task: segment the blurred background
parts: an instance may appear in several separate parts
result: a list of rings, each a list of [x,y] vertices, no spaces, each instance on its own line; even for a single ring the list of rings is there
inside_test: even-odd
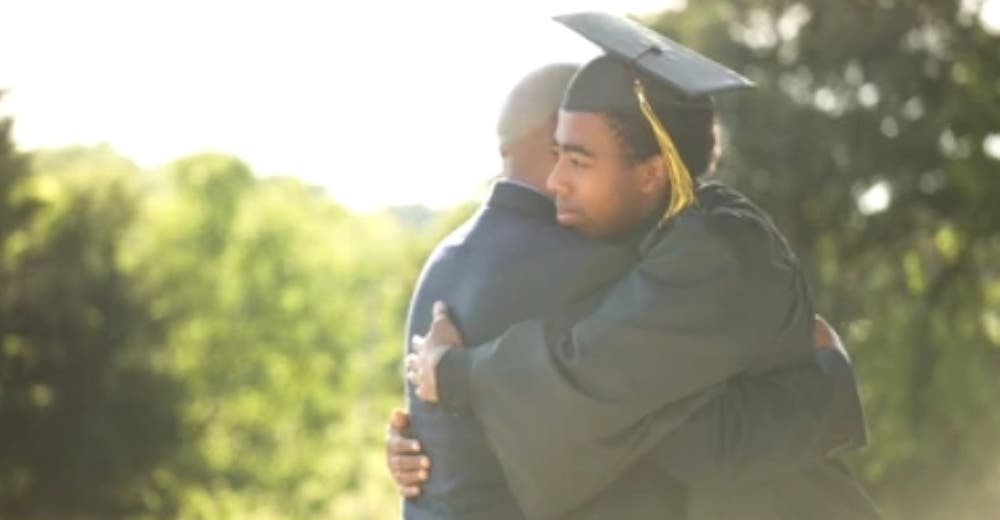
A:
[[[1000,0],[845,0],[555,1],[530,5],[374,1],[348,7],[316,2],[14,2],[0,5],[0,476],[0,519],[233,518],[389,519],[398,516],[398,499],[383,466],[382,442],[389,409],[402,403],[402,326],[410,292],[429,248],[473,210],[499,169],[493,124],[503,97],[524,72],[549,61],[585,61],[597,51],[547,19],[554,13],[591,9],[635,14],[644,22],[753,78],[760,88],[721,100],[727,140],[718,176],[747,193],[773,215],[806,265],[819,308],[845,337],[859,374],[871,426],[871,446],[847,458],[891,519],[995,519],[1000,511],[1000,197]]]

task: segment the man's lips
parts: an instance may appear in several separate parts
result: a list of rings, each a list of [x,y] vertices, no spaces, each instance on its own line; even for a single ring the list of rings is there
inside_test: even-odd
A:
[[[556,214],[558,222],[563,225],[569,225],[578,222],[582,217],[582,213],[576,209],[557,205],[557,210]]]

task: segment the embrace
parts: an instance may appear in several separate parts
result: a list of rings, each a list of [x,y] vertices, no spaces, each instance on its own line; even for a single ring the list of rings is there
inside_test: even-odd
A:
[[[437,246],[426,264],[411,302],[406,341],[407,412],[396,410],[391,418],[386,463],[404,498],[405,520],[670,519],[878,519],[878,510],[837,456],[866,444],[865,420],[850,361],[836,333],[817,315],[798,260],[770,218],[747,198],[710,178],[720,151],[714,96],[753,85],[739,74],[632,21],[596,12],[559,16],[556,20],[600,46],[605,53],[582,66],[553,64],[530,73],[510,93],[497,124],[504,174],[478,212]]]

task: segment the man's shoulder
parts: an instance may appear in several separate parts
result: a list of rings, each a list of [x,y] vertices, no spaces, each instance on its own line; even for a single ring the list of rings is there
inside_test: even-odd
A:
[[[753,260],[769,258],[775,255],[785,257],[792,253],[783,236],[766,213],[746,197],[732,188],[719,184],[710,184],[699,189],[697,203],[676,217],[662,232],[656,248],[660,254],[686,252],[730,259],[742,264],[754,264]]]
[[[767,213],[744,195],[732,188],[721,184],[714,183],[704,186],[699,192],[699,202],[695,213],[699,215],[720,234],[743,234],[770,235],[778,234],[778,230]]]
[[[591,240],[568,228],[541,220],[501,211],[492,211],[488,208],[481,208],[476,214],[439,242],[425,262],[421,278],[422,286],[437,289],[459,285],[480,287],[536,285],[545,280],[550,281],[554,290],[579,283],[590,283],[585,280],[569,283],[580,276],[593,277],[602,272],[601,279],[622,273],[637,260],[635,247],[623,244]]]
[[[797,270],[797,260],[783,237],[765,213],[747,199],[730,188],[714,187],[706,192],[700,189],[698,203],[680,214],[660,229],[654,230],[644,243],[642,269],[663,279],[689,281],[704,279],[728,279],[736,283],[749,284],[787,278]]]
[[[578,255],[581,261],[584,256],[614,254],[622,249],[622,245],[588,239],[571,228],[560,226],[557,222],[526,215],[500,208],[483,207],[460,227],[439,243],[437,250],[462,251],[466,254],[482,254],[521,258],[552,254],[567,255]]]
[[[657,266],[674,271],[687,267],[701,270],[735,261],[736,256],[728,235],[720,224],[720,217],[700,208],[690,208],[652,231],[643,244],[643,266]]]

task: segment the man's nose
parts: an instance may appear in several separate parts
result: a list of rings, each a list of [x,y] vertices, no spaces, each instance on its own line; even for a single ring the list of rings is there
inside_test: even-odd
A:
[[[546,180],[546,186],[549,191],[554,194],[564,194],[567,187],[565,180],[564,168],[565,160],[560,157],[553,168]]]

